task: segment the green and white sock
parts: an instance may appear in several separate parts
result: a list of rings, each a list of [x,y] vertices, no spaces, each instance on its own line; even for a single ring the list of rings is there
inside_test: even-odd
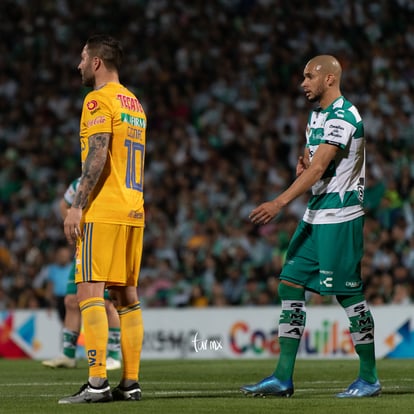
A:
[[[280,354],[277,366],[274,372],[275,377],[282,381],[286,381],[292,378],[298,349],[305,326],[306,322],[306,313],[304,289],[294,287],[281,283],[279,286],[279,295],[282,300],[282,310],[279,321],[279,336]]]
[[[368,305],[363,295],[359,295],[349,297],[343,296],[337,297],[338,301],[345,310],[350,322],[350,331],[356,353],[358,354],[360,362],[359,373],[359,377],[370,383],[374,383],[378,379],[376,365],[374,338],[374,321]]]
[[[63,353],[66,357],[74,359],[76,354],[77,343],[79,335],[79,333],[64,328],[63,331]]]
[[[108,343],[108,357],[110,357],[117,360],[120,360],[120,328],[109,328]]]

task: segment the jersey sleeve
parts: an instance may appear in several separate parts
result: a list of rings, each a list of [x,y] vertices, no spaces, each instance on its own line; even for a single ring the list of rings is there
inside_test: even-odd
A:
[[[343,149],[348,145],[349,141],[355,133],[356,129],[355,123],[351,114],[347,114],[342,110],[333,113],[326,121],[324,127],[324,133],[321,139],[320,143],[325,143],[337,146]]]
[[[65,192],[63,197],[66,203],[70,206],[73,204],[74,199],[79,183],[79,178],[78,178],[72,182],[68,187]]]
[[[88,137],[97,133],[108,132],[112,132],[112,116],[111,103],[105,95],[97,93],[99,91],[95,91],[88,94],[84,100],[82,112],[82,124],[81,126],[82,136]]]

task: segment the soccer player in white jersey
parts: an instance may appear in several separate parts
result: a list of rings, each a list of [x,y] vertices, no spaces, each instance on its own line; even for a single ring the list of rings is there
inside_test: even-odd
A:
[[[365,173],[365,150],[363,122],[357,108],[342,95],[340,88],[342,69],[336,58],[327,54],[313,57],[305,66],[302,87],[308,100],[319,103],[319,107],[310,113],[306,130],[306,144],[304,155],[299,158],[296,169],[297,178],[288,188],[273,200],[261,204],[250,213],[250,220],[256,224],[266,224],[282,211],[284,207],[296,198],[311,189],[312,193],[305,213],[290,242],[284,267],[281,272],[279,290],[282,306],[279,324],[280,357],[273,373],[256,384],[240,387],[245,394],[258,395],[291,396],[295,390],[292,379],[299,343],[305,327],[306,316],[305,291],[309,290],[324,295],[335,295],[339,303],[344,309],[349,319],[351,336],[360,361],[358,377],[346,390],[337,394],[339,398],[369,397],[379,395],[381,387],[377,374],[374,345],[374,320],[363,294],[360,267],[363,250],[363,229],[364,215],[363,204]]]

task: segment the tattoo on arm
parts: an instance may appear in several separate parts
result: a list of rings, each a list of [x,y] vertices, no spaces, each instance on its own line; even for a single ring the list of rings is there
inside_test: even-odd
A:
[[[83,165],[82,173],[78,189],[75,196],[72,206],[76,208],[85,208],[88,202],[89,195],[97,183],[105,165],[107,158],[108,149],[111,137],[111,133],[99,133],[90,136],[88,139],[89,149],[88,153]]]

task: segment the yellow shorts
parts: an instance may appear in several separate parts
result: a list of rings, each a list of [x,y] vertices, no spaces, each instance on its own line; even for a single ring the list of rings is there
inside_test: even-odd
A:
[[[106,282],[107,286],[115,285],[122,286],[137,286],[138,282],[143,246],[143,240],[144,228],[125,225],[100,223],[85,223],[83,229],[83,237],[78,239],[76,249],[76,267],[75,282]]]

